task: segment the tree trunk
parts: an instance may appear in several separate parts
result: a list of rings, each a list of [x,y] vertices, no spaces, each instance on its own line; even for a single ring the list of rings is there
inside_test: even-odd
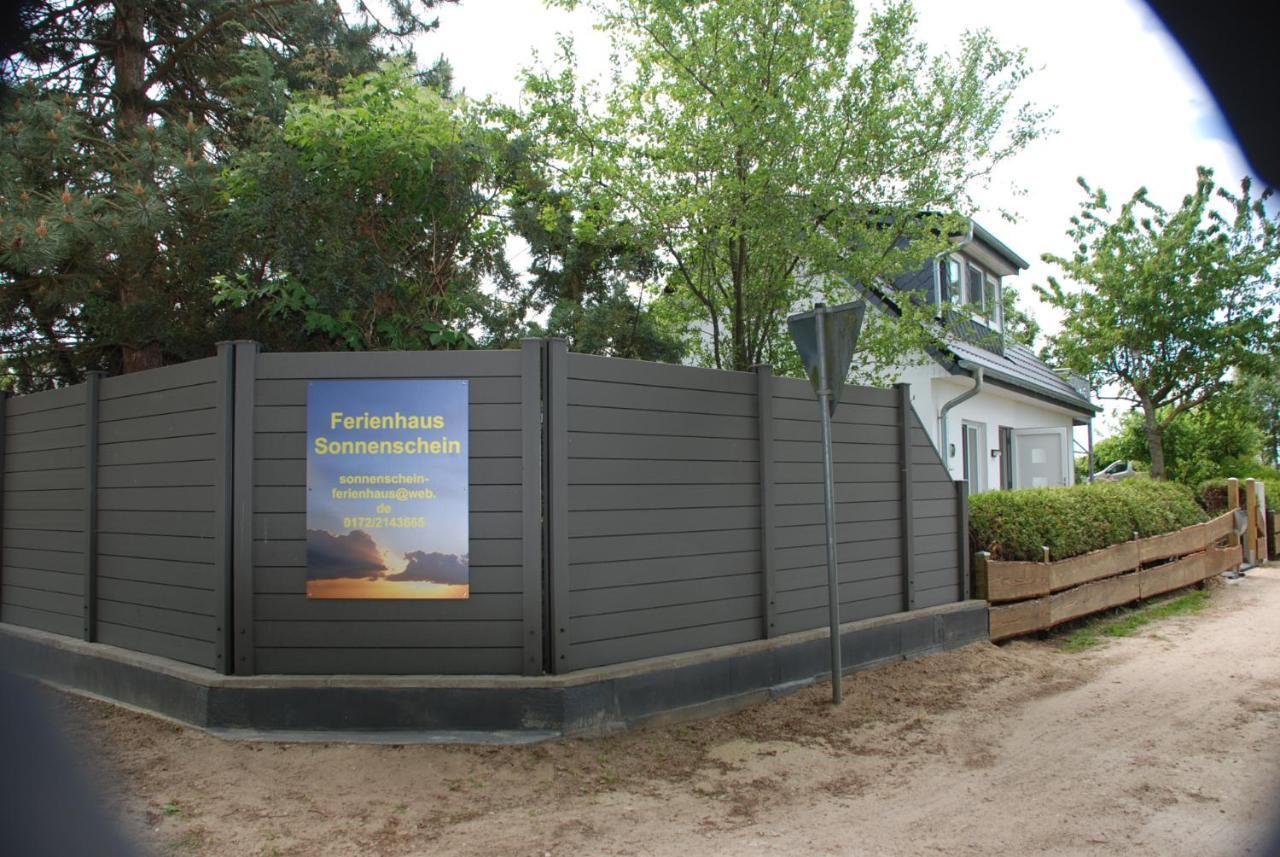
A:
[[[1151,461],[1151,474],[1153,478],[1162,480],[1166,478],[1166,473],[1163,444],[1163,429],[1158,420],[1154,403],[1143,397],[1141,401],[1144,420],[1144,430]]]
[[[112,60],[114,72],[112,93],[116,113],[114,125],[116,140],[126,142],[146,125],[147,119],[145,6],[135,0],[117,3],[114,23]],[[145,299],[139,294],[146,291],[146,276],[157,249],[154,242],[140,241],[131,254],[132,258],[122,259],[117,297],[123,309],[132,306]],[[122,369],[125,373],[160,367],[164,361],[160,344],[154,340],[145,344],[121,343]],[[133,174],[129,164],[121,164],[113,180],[116,193],[122,196],[131,193],[130,178],[139,183],[143,177]]]

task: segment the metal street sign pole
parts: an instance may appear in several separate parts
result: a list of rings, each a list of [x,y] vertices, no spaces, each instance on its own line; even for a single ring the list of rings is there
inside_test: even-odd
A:
[[[838,566],[836,550],[834,476],[831,430],[831,419],[841,396],[866,309],[861,301],[830,307],[818,302],[810,312],[793,315],[787,319],[788,327],[816,394],[820,408],[824,488],[833,701],[837,706],[842,700],[842,682]]]
[[[834,483],[831,432],[832,391],[827,363],[825,327],[827,308],[819,303],[814,310],[816,333],[818,380],[817,394],[821,417],[821,436],[822,440],[828,576],[832,687],[833,704],[838,705],[842,703],[842,668],[839,607],[839,588],[835,533]]]

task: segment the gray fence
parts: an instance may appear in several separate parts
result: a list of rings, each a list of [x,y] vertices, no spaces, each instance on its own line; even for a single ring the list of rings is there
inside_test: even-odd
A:
[[[563,342],[530,340],[519,351],[264,355],[253,343],[225,343],[214,358],[3,401],[3,506],[0,510],[0,620],[240,674],[532,674],[562,672],[768,637],[825,625],[826,599],[821,463],[816,402],[807,382],[757,372],[737,373],[566,353]],[[306,390],[309,379],[468,378],[471,596],[467,601],[307,599],[306,594]],[[961,600],[967,590],[964,485],[951,482],[910,405],[906,391],[850,387],[834,421],[842,616],[846,621]]]

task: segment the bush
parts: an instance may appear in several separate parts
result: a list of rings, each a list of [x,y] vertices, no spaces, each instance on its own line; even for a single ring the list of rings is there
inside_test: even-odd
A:
[[[1272,512],[1280,511],[1280,470],[1256,466],[1252,468],[1246,468],[1242,475],[1237,477],[1241,484],[1241,490],[1243,494],[1245,478],[1261,479],[1264,485],[1267,509]],[[1196,487],[1196,496],[1203,507],[1213,516],[1225,511],[1227,503],[1227,482],[1225,478],[1205,480]]]
[[[970,499],[970,538],[973,551],[989,550],[994,560],[1042,560],[1044,546],[1049,547],[1051,559],[1062,559],[1100,549],[1131,539],[1135,531],[1144,537],[1169,532],[1208,519],[1190,489],[1180,484],[1142,479],[1133,479],[1119,482],[993,492],[976,495]]]

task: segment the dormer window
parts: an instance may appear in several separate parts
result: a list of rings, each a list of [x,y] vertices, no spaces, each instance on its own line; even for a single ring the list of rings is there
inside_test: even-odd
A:
[[[939,307],[949,306],[956,310],[967,309],[974,320],[992,330],[1000,330],[1002,326],[1002,308],[1000,278],[988,270],[971,260],[955,254],[944,256],[939,267]]]

